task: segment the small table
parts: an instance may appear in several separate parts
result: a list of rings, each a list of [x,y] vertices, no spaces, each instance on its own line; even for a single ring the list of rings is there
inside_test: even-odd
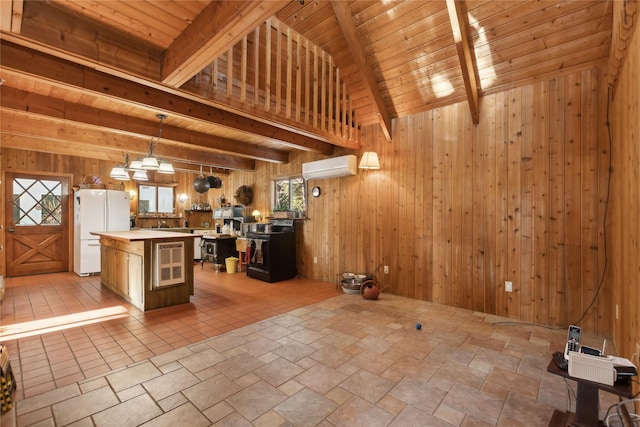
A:
[[[576,411],[572,423],[571,420],[572,413],[555,410],[551,420],[548,426],[563,426],[567,425],[578,426],[597,426],[602,424],[599,420],[599,398],[598,394],[599,390],[603,390],[625,398],[632,398],[633,396],[631,383],[616,383],[612,386],[570,376],[567,370],[563,370],[558,367],[552,359],[548,365],[547,372],[573,380],[577,382]]]

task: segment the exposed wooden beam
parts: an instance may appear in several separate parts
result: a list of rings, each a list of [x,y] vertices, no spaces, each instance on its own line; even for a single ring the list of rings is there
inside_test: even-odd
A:
[[[162,68],[162,81],[166,84],[178,87],[199,72],[258,26],[267,18],[274,15],[290,2],[286,0],[252,0],[243,2],[233,1],[211,1],[209,4],[165,52]]]
[[[462,0],[446,0],[446,2],[455,43],[460,63],[465,89],[473,123],[478,125],[479,121],[479,99],[477,83],[476,69],[470,47],[466,29],[468,26],[468,20],[466,15],[462,10]]]
[[[0,100],[0,105],[5,108],[48,117],[87,124],[147,138],[155,137],[158,131],[158,122],[119,114],[111,111],[98,109],[85,105],[69,103],[59,99],[27,92],[3,85]],[[170,119],[163,126],[163,138],[178,143],[183,143],[192,148],[200,147],[236,156],[245,157],[276,163],[288,163],[289,154],[285,151],[272,149],[212,135],[171,126]]]
[[[24,21],[20,34],[15,37],[11,34],[2,35],[9,40],[30,48],[116,75],[129,78],[141,78],[159,82],[161,74],[161,59],[162,51],[157,48],[128,37],[99,22],[93,21],[69,12],[48,1],[30,0],[24,5]]]
[[[45,116],[40,117],[36,115],[0,108],[0,142],[3,147],[57,153],[83,157],[115,159],[124,160],[123,153],[142,156],[148,152],[149,139],[111,131],[97,126],[81,125],[63,120]],[[207,150],[189,147],[183,144],[177,145],[168,142],[156,148],[156,155],[163,158],[188,162],[197,161],[201,163],[236,170],[255,170],[255,160],[230,156]],[[104,153],[116,153],[111,156]]]
[[[333,146],[305,135],[251,119],[232,112],[225,111],[188,96],[188,94],[175,91],[167,91],[117,77],[37,51],[9,42],[5,42],[0,45],[0,53],[2,60],[0,67],[3,71],[21,73],[23,78],[27,75],[57,83],[69,90],[79,90],[107,97],[120,102],[138,107],[143,106],[155,112],[162,112],[203,121],[213,125],[245,132],[270,139],[275,143],[283,144],[300,150],[317,152],[328,155],[333,153]]]
[[[360,42],[356,27],[356,25],[347,2],[343,0],[332,0],[331,4],[345,38],[358,69],[363,78],[363,82],[366,90],[371,97],[375,106],[381,127],[386,139],[390,141],[392,137],[392,122],[391,117],[386,109],[382,95],[378,87],[378,83],[371,70],[370,64],[368,64],[364,50]]]

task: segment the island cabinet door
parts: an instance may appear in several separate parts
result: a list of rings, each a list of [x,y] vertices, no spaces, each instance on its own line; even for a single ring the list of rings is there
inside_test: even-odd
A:
[[[101,281],[118,293],[123,296],[128,296],[129,290],[127,278],[128,274],[128,253],[111,247],[106,247],[102,246],[103,266],[103,274],[106,276]]]
[[[128,262],[128,276],[129,296],[131,301],[134,305],[139,306],[143,303],[144,287],[144,262],[143,256],[130,252]]]
[[[129,268],[129,255],[127,252],[103,245],[101,248],[101,255],[102,259],[101,266],[101,283],[115,291],[123,297],[129,297],[129,291],[128,274]]]
[[[127,252],[115,249],[112,249],[113,264],[114,264],[116,269],[114,273],[116,277],[117,289],[120,294],[124,296],[129,296],[128,269],[128,261],[129,255]]]
[[[109,256],[110,248],[103,245],[101,245],[100,249],[101,265],[101,269],[100,273],[101,279],[101,283],[106,286],[111,288],[113,283],[114,278],[112,277],[113,271],[106,267],[110,264],[109,260]]]

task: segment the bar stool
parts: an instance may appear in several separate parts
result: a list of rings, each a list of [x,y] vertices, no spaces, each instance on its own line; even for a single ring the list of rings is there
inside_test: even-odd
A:
[[[239,253],[239,271],[242,271],[242,267],[243,265],[247,266],[250,264],[251,256],[251,250],[250,246],[247,246],[245,251]]]
[[[247,266],[250,262],[251,256],[251,247],[246,243],[248,243],[247,239],[242,239],[238,238],[236,241],[236,249],[238,252],[238,256],[239,260],[238,265],[238,272],[242,271],[243,265]]]

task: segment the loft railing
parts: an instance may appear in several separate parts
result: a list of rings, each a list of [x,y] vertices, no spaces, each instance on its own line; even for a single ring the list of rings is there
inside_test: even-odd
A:
[[[357,144],[358,138],[356,115],[346,91],[346,85],[340,78],[340,71],[329,54],[275,18],[270,18],[213,62],[184,86],[208,98],[271,120],[293,124],[298,128],[327,138],[330,142],[345,146]]]

